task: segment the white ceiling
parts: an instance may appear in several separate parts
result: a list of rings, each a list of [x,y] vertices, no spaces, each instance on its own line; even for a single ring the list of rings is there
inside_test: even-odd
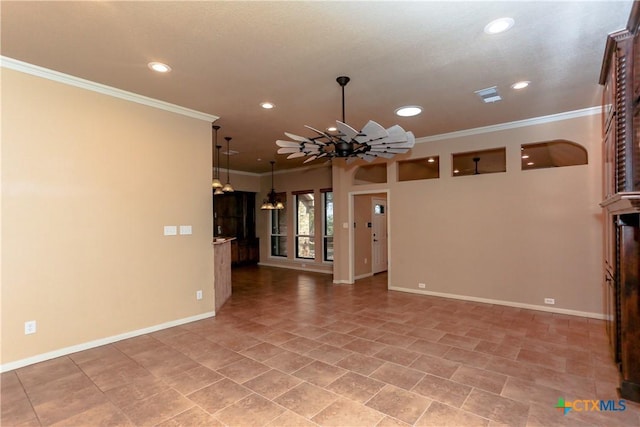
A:
[[[231,158],[231,169],[266,173],[271,159],[277,159],[276,169],[299,166],[303,160],[289,160],[276,153],[275,139],[284,138],[283,131],[311,136],[303,125],[324,129],[341,117],[341,91],[335,80],[340,74],[352,77],[346,88],[346,122],[359,129],[371,118],[386,127],[399,124],[419,137],[496,124],[600,105],[599,75],[607,34],[625,27],[633,1],[437,1],[422,2],[236,1],[38,2],[1,1],[1,52],[5,56],[221,117],[219,143],[224,136],[232,136],[231,149],[241,153]],[[491,36],[482,32],[485,24],[504,15],[514,18],[515,26],[505,33]],[[473,91],[496,85],[503,101],[484,105]],[[394,116],[395,108],[411,104],[423,106],[425,112],[411,119]],[[172,72],[162,76],[146,68],[149,61],[162,61],[172,66]],[[509,87],[518,80],[531,80],[531,86],[517,93]],[[274,110],[264,110],[258,105],[267,99],[277,105]]]

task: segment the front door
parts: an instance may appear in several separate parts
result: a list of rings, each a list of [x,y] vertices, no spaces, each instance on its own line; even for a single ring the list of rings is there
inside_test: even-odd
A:
[[[388,267],[387,234],[387,210],[386,199],[373,197],[372,200],[372,273],[375,274],[381,272],[386,271]]]

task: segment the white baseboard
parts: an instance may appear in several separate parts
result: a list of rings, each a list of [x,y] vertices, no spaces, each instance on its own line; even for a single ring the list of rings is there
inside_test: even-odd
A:
[[[333,284],[349,284],[351,285],[355,283],[353,281],[345,280],[335,280],[334,279]]]
[[[37,363],[85,350],[109,344],[126,339],[150,333],[215,316],[215,310],[197,315],[168,322],[137,330],[76,345],[41,354],[16,361],[0,365],[0,372],[5,372],[20,368]]]
[[[295,265],[287,264],[276,264],[259,262],[258,265],[260,266],[271,267],[291,269],[297,270],[314,272],[328,274],[333,274],[333,271],[329,271],[320,269],[305,267]]]
[[[369,277],[373,277],[371,276],[375,275],[371,272],[369,272],[355,277],[354,280],[357,280]]]
[[[429,291],[391,286],[388,286],[389,290],[439,297],[462,300],[498,305],[548,312],[596,319],[605,320],[606,316],[605,314],[558,308],[545,306],[521,303],[509,301],[491,299],[469,296]]]

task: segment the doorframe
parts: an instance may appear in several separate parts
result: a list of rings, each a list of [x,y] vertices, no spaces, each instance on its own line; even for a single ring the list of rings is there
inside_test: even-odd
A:
[[[348,194],[348,214],[349,234],[348,238],[349,242],[349,270],[348,283],[352,284],[355,282],[354,275],[355,266],[354,229],[354,205],[355,196],[371,194],[383,194],[386,196],[387,210],[386,221],[387,219],[387,263],[388,261],[387,275],[388,279],[387,284],[387,288],[389,288],[392,268],[391,257],[390,258],[391,250],[392,236],[390,224],[391,213],[391,193],[389,189],[379,189],[377,190],[370,190],[350,191]]]

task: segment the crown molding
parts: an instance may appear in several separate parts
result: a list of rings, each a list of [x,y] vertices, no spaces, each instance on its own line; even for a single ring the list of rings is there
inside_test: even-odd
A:
[[[464,137],[506,130],[560,121],[581,117],[599,114],[602,112],[602,106],[593,107],[550,115],[499,124],[446,133],[427,137],[416,138],[416,143],[424,143],[456,138]]]
[[[4,56],[0,56],[0,67],[9,69],[32,75],[53,81],[114,97],[189,117],[210,122],[213,122],[220,117],[208,114],[144,96],[105,85],[35,65]]]

